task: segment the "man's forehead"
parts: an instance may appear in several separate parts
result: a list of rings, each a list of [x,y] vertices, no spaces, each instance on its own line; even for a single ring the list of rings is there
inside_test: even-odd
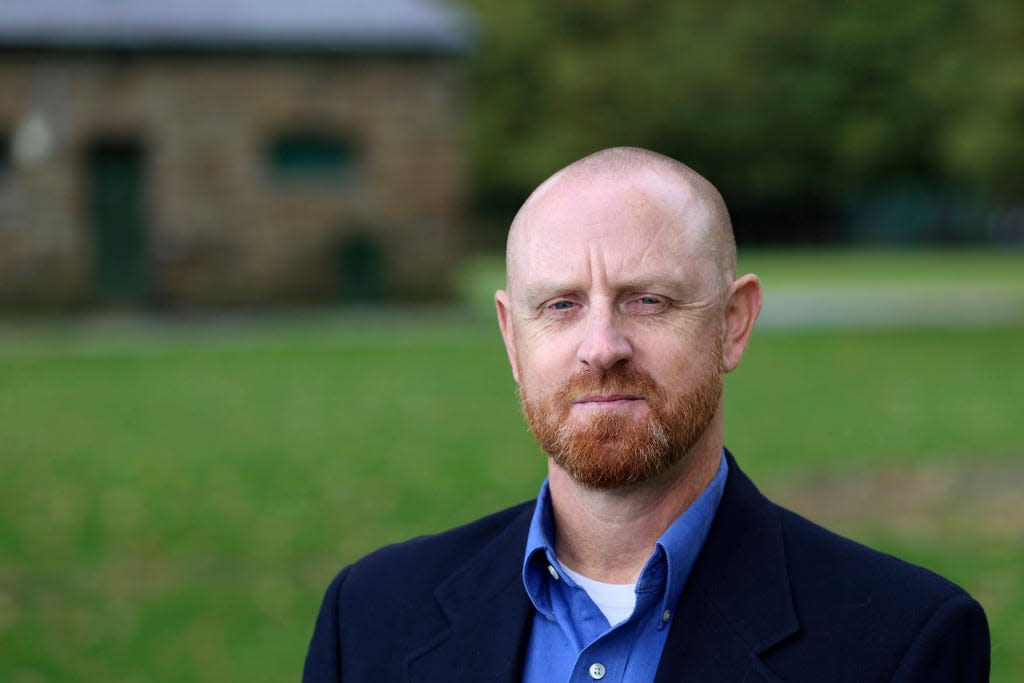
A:
[[[588,182],[568,180],[542,188],[543,194],[532,197],[515,221],[509,240],[509,267],[530,270],[557,265],[566,259],[589,258],[595,254],[636,265],[651,262],[666,271],[664,260],[697,258],[706,229],[699,204],[685,187],[674,186],[653,175],[638,178],[634,175],[627,177],[606,177]]]

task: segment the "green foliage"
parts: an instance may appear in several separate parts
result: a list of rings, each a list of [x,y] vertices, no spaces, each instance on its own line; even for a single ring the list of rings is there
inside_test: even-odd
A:
[[[482,38],[471,60],[472,89],[471,148],[483,203],[507,212],[540,180],[564,164],[601,147],[625,144],[647,146],[686,161],[717,183],[737,206],[823,204],[838,208],[895,180],[914,180],[1014,200],[1024,191],[1024,53],[1020,42],[1024,5],[1013,0],[978,3],[847,3],[743,1],[723,4],[654,0],[640,4],[618,0],[563,2],[468,0],[482,22]]]

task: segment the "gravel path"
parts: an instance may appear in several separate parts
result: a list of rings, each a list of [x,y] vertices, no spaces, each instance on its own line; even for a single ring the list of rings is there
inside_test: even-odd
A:
[[[841,287],[795,288],[765,286],[765,300],[758,326],[762,328],[892,327],[937,325],[972,326],[1024,324],[1024,273],[1020,285],[980,285],[971,287],[934,285]]]

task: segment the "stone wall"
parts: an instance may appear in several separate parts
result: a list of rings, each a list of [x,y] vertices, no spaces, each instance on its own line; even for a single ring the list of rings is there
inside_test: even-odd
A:
[[[96,301],[92,232],[88,216],[87,150],[99,140],[129,140],[143,149],[148,266],[152,304],[172,306],[240,305],[332,299],[343,276],[339,248],[356,230],[378,241],[384,265],[384,294],[413,299],[444,296],[452,263],[462,249],[462,215],[465,182],[460,134],[459,65],[451,60],[369,56],[267,55],[76,54],[68,53],[0,53],[0,140],[5,140],[9,159],[0,169],[0,305],[84,306]],[[268,163],[269,148],[279,135],[307,131],[336,135],[353,143],[356,161],[340,177],[284,179]]]

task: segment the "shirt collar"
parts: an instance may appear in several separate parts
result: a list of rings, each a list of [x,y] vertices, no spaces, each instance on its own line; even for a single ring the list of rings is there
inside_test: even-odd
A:
[[[554,527],[548,481],[546,477],[541,486],[528,534],[523,567],[523,581],[529,597],[539,611],[550,619],[554,618],[552,611],[548,580],[558,580],[563,577],[573,585],[572,579],[565,574],[554,553]],[[555,573],[549,574],[552,568]]]
[[[713,480],[691,505],[661,535],[637,582],[636,592],[663,590],[660,613],[671,613],[681,596],[686,582],[705,541],[721,499],[728,473],[728,465],[723,448],[719,467]],[[541,485],[529,530],[523,564],[523,583],[532,602],[541,613],[552,618],[548,581],[563,580],[571,585],[575,585],[559,563],[554,551],[554,524],[548,480]]]

